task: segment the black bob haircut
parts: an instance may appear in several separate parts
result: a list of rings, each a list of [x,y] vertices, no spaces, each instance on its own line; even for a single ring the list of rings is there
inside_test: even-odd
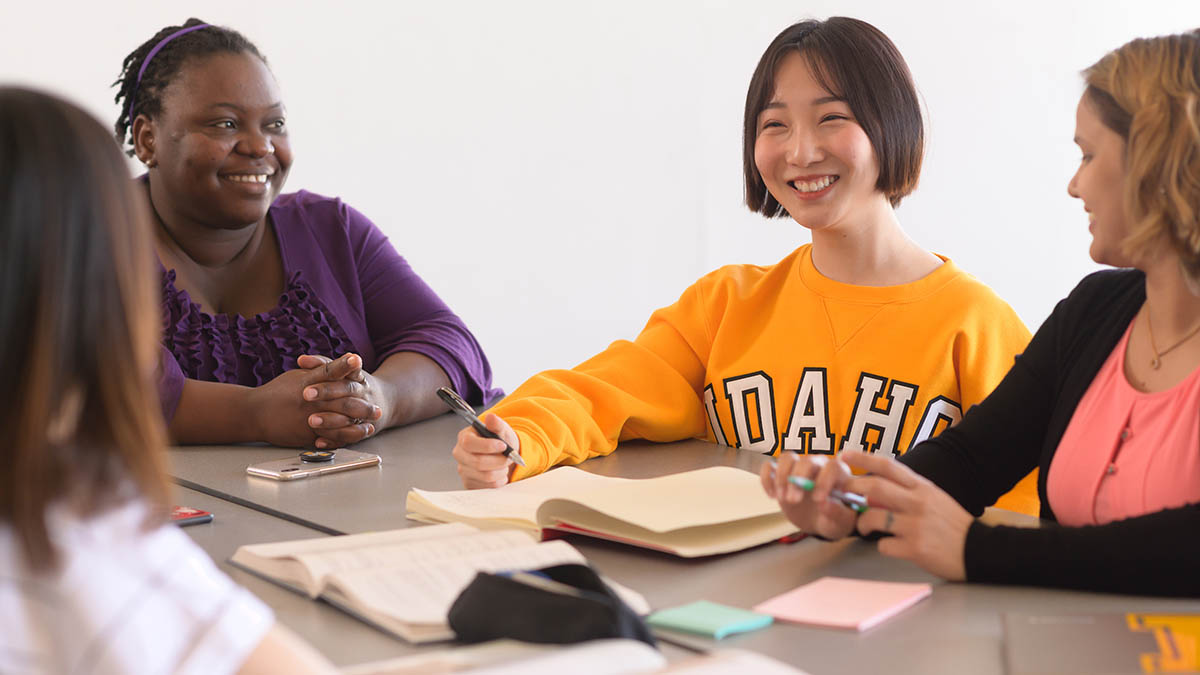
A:
[[[917,186],[924,150],[924,130],[919,102],[911,74],[904,59],[889,38],[875,27],[863,21],[845,17],[832,17],[825,21],[808,20],[789,26],[774,39],[760,59],[749,85],[744,115],[743,154],[746,205],[752,210],[768,217],[786,216],[786,211],[767,189],[754,160],[758,117],[775,94],[775,78],[779,65],[786,56],[798,52],[805,57],[815,80],[829,92],[844,99],[870,141],[879,165],[879,175],[876,188],[887,196],[893,208]]]

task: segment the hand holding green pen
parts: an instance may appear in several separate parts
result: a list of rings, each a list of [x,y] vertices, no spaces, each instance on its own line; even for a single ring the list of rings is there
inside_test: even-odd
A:
[[[833,489],[829,496],[860,514],[867,511],[869,507],[865,496],[859,494]],[[788,482],[808,492],[812,491],[816,485],[811,479],[799,476],[789,475]],[[777,463],[773,460],[768,460],[773,471],[777,469]]]

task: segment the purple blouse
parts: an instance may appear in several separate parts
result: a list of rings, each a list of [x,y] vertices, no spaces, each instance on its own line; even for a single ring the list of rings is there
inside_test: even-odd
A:
[[[160,393],[167,420],[173,418],[186,378],[258,386],[295,367],[299,355],[318,354],[334,358],[351,351],[360,355],[368,372],[374,371],[389,355],[408,350],[428,356],[444,370],[455,389],[472,404],[481,405],[504,393],[491,387],[491,367],[472,333],[394,249],[384,234],[360,213],[336,198],[329,198],[304,191],[279,196],[268,211],[278,240],[287,285],[276,307],[252,317],[206,314],[185,291],[175,288],[175,270],[162,270],[164,328]]]

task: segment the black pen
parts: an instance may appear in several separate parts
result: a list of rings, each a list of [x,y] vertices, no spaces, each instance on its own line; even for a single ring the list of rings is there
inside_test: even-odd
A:
[[[439,387],[436,393],[453,411],[469,423],[479,435],[486,438],[499,440],[505,444],[504,455],[523,468],[526,464],[519,453],[496,434],[485,426],[481,420],[476,416],[472,407],[468,404],[452,389],[445,387]]]

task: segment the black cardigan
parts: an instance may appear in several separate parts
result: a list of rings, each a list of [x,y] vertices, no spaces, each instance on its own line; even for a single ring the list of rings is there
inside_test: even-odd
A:
[[[910,450],[899,460],[930,479],[977,517],[1035,467],[1040,467],[1039,486],[1042,519],[1056,521],[1045,492],[1051,460],[1078,403],[1145,299],[1144,274],[1135,270],[1108,270],[1089,275],[1056,307],[993,393],[971,410],[958,425]],[[1098,526],[1066,527],[1045,522],[1039,530],[973,523],[968,531],[964,554],[967,579],[973,582],[1021,584],[1160,595],[1200,596],[1200,505],[1192,504]]]

